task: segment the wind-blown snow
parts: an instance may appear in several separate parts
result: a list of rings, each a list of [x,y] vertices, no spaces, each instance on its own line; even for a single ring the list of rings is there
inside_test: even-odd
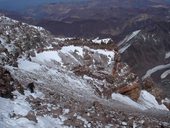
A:
[[[170,56],[170,52],[167,52],[165,55],[165,59],[168,59]]]
[[[165,71],[165,72],[161,74],[161,79],[163,79],[167,77],[170,73],[170,70],[169,70]]]
[[[94,43],[99,44],[103,43],[108,44],[111,39],[112,38],[101,39],[100,40],[98,36],[97,38],[96,38],[93,40],[91,41]]]
[[[151,76],[152,74],[160,70],[165,69],[170,67],[170,64],[166,64],[168,65],[160,65],[148,70],[144,76],[141,78],[144,79]]]
[[[144,90],[142,90],[140,94],[140,96],[137,102],[134,101],[129,98],[129,97],[121,95],[121,94],[116,93],[112,93],[112,99],[122,102],[122,103],[127,104],[136,108],[138,108],[142,110],[144,110],[154,108],[162,110],[166,110],[169,111],[166,107],[166,106],[162,104],[160,106],[159,104],[156,100],[154,96],[148,92]]]

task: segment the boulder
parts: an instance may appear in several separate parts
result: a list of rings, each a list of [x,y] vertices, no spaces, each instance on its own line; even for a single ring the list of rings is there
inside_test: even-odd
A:
[[[2,67],[0,67],[0,96],[6,98],[13,98],[13,96],[12,91],[17,90],[22,94],[24,94],[24,89],[22,85],[16,80],[14,80],[9,71],[5,69]]]
[[[115,89],[115,92],[117,92],[121,94],[129,96],[132,100],[137,101],[140,95],[140,89],[141,91],[140,86],[140,84],[138,82],[135,82],[131,83],[132,84],[122,86]]]

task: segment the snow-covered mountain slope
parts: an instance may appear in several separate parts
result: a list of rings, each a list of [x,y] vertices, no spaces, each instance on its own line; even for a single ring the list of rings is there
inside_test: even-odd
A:
[[[121,62],[119,54],[115,47],[106,48],[105,44],[97,44],[93,41],[81,39],[69,38],[65,39],[57,38],[51,35],[44,29],[15,21],[1,15],[0,20],[0,37],[1,41],[0,54],[2,72],[0,80],[0,88],[8,90],[10,85],[12,88],[9,93],[12,93],[12,99],[0,98],[0,123],[3,128],[10,128],[15,127],[20,128],[24,127],[33,128],[75,127],[85,127],[89,128],[94,127],[130,127],[155,126],[162,127],[160,126],[170,127],[169,118],[170,118],[170,114],[167,108],[162,103],[161,105],[156,101],[155,97],[148,92],[140,89],[140,83],[137,76],[130,72],[129,66]],[[24,92],[20,93],[16,90],[20,90],[16,83],[18,83],[24,88]],[[1,89],[1,96],[2,98],[4,93]],[[8,80],[8,84],[2,84]],[[28,86],[33,83],[34,86]],[[34,92],[30,93],[29,89]]]

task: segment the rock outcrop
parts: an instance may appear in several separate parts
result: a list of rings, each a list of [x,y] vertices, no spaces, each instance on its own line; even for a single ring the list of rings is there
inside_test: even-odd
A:
[[[17,90],[22,94],[24,94],[24,89],[19,83],[17,80],[14,80],[9,71],[5,69],[2,67],[0,67],[0,96],[6,98],[13,98],[13,96],[12,91]]]

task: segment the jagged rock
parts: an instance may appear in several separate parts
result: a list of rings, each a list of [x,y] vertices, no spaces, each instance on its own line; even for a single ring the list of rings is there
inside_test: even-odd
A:
[[[33,121],[37,123],[38,122],[36,118],[35,113],[33,111],[29,111],[31,112],[27,112],[29,113],[25,116],[28,120]]]
[[[28,84],[27,87],[30,91],[32,93],[34,93],[35,86],[33,82],[32,82]]]
[[[90,74],[90,69],[86,66],[77,66],[79,67],[75,67],[73,70],[75,74],[81,76],[85,75]]]
[[[6,98],[13,98],[13,96],[12,91],[17,90],[22,94],[24,94],[24,89],[22,85],[16,80],[13,79],[9,71],[1,67],[0,68],[0,96]]]
[[[137,101],[138,97],[139,98],[141,88],[140,90],[140,84],[136,82],[134,82],[128,85],[122,86],[115,89],[115,91],[121,94],[129,96],[130,98],[136,101]]]
[[[10,72],[5,69],[1,67],[0,68],[0,96],[2,97],[9,98],[13,98],[13,96],[12,92],[14,89],[13,85],[10,83],[14,81],[13,80],[10,74]]]
[[[148,78],[144,80],[143,81],[143,88],[141,88],[146,90],[156,97],[156,99],[160,104],[161,102],[161,100],[164,99],[165,95],[164,97],[163,91],[159,88],[158,87],[154,81],[153,82],[152,78]]]
[[[53,110],[52,109],[52,114],[54,118],[58,118],[61,114],[62,116],[63,110],[60,106],[60,108]]]

